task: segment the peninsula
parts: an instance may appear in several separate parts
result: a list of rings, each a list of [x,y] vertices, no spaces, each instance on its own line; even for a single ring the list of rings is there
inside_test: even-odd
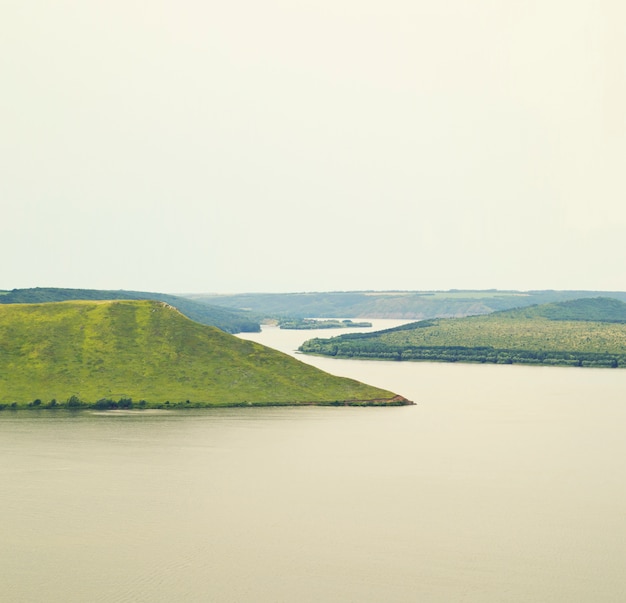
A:
[[[328,339],[316,338],[305,342],[299,349],[305,353],[347,358],[364,358],[390,360],[411,360],[513,364],[557,365],[587,367],[626,367],[626,303],[613,298],[586,298],[503,311],[481,316],[427,320],[373,333],[347,334]]]
[[[167,303],[156,301],[77,301],[54,303],[0,305],[0,408],[38,407],[42,408],[59,406],[109,408],[137,406],[149,408],[278,405],[403,405],[411,402],[394,393],[345,378],[333,376],[282,353],[188,319]]]

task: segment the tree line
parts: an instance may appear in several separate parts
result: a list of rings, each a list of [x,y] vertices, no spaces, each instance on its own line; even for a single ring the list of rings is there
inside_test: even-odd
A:
[[[613,368],[626,368],[626,354],[534,350],[500,349],[489,347],[441,346],[394,346],[373,341],[366,342],[357,337],[352,340],[336,341],[320,339],[312,339],[302,344],[299,349],[305,353],[344,358],[382,359],[400,361],[431,361],[509,364],[521,364]]]

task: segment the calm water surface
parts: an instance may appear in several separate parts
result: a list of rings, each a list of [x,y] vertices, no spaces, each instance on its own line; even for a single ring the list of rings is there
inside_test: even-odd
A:
[[[257,602],[610,602],[626,601],[626,371],[612,370],[354,361],[301,357],[323,369],[391,389],[417,402],[417,406],[398,408],[290,408],[128,413],[0,412],[0,510],[0,601]],[[313,333],[267,328],[260,335],[245,335],[289,353]],[[397,323],[374,321],[380,328]]]

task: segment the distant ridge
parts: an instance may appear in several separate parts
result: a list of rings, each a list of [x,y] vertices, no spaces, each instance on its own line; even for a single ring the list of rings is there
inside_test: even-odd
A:
[[[570,291],[555,291],[450,290],[446,291],[362,291],[275,293],[255,293],[228,295],[191,295],[190,298],[234,309],[245,309],[267,316],[303,318],[372,318],[423,319],[445,317],[458,317],[487,314],[496,311],[547,303],[602,296],[626,301],[626,292]]]
[[[515,363],[575,366],[626,367],[626,303],[614,299],[601,297],[560,302],[498,312],[483,316],[426,320],[379,332],[341,335],[330,339],[312,339],[301,345],[300,350],[307,353],[340,357],[400,360],[421,360],[510,364]]]
[[[154,300],[163,301],[178,309],[186,316],[199,323],[214,326],[228,333],[251,332],[260,332],[260,326],[259,321],[249,313],[239,310],[233,310],[218,306],[191,300],[187,298],[162,293],[133,291],[55,288],[30,288],[28,289],[16,289],[6,292],[0,292],[0,303],[4,304],[21,303],[43,303],[76,300],[116,300],[121,299]]]
[[[103,408],[142,403],[146,407],[184,407],[310,404],[400,405],[409,402],[388,391],[366,385],[350,379],[333,376],[282,353],[192,321],[164,302],[120,300],[116,301],[76,301],[40,304],[12,304],[0,306],[0,409],[15,406],[76,406],[87,405]]]

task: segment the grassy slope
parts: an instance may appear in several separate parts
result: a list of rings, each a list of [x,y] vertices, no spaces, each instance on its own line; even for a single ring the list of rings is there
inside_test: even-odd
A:
[[[84,401],[93,402],[102,397],[144,399],[150,404],[186,401],[215,404],[328,402],[351,400],[391,399],[395,394],[351,380],[332,376],[281,353],[252,342],[244,341],[214,328],[193,322],[165,303],[150,301],[114,301],[110,302],[69,302],[37,304],[0,305],[0,402],[25,404],[39,398],[45,402],[53,398],[62,401],[74,394]]]
[[[438,319],[371,334],[347,335],[325,340],[320,339],[305,343],[301,350],[314,353],[344,356],[414,359],[480,360],[479,355],[472,358],[470,354],[459,352],[454,355],[438,355],[434,350],[431,357],[425,354],[426,350],[440,348],[467,348],[477,350],[482,348],[512,352],[566,353],[571,355],[558,362],[558,354],[552,354],[548,361],[554,364],[577,364],[578,359],[586,359],[581,364],[593,364],[593,355],[611,355],[610,366],[614,357],[619,367],[626,363],[626,323],[626,304],[616,300],[599,298],[594,300],[578,300],[500,312],[489,315],[454,319]],[[498,357],[492,354],[487,360],[497,362],[537,362],[532,355],[525,359],[514,353]]]
[[[232,333],[247,332],[260,332],[260,326],[258,318],[249,313],[201,302],[197,302],[186,298],[162,293],[118,290],[119,291],[84,289],[50,288],[32,288],[30,289],[15,289],[9,292],[3,292],[0,296],[0,304],[19,303],[41,303],[77,300],[115,300],[120,299],[153,300],[163,301],[173,306],[179,310],[186,316],[197,322],[217,327],[226,332]]]

